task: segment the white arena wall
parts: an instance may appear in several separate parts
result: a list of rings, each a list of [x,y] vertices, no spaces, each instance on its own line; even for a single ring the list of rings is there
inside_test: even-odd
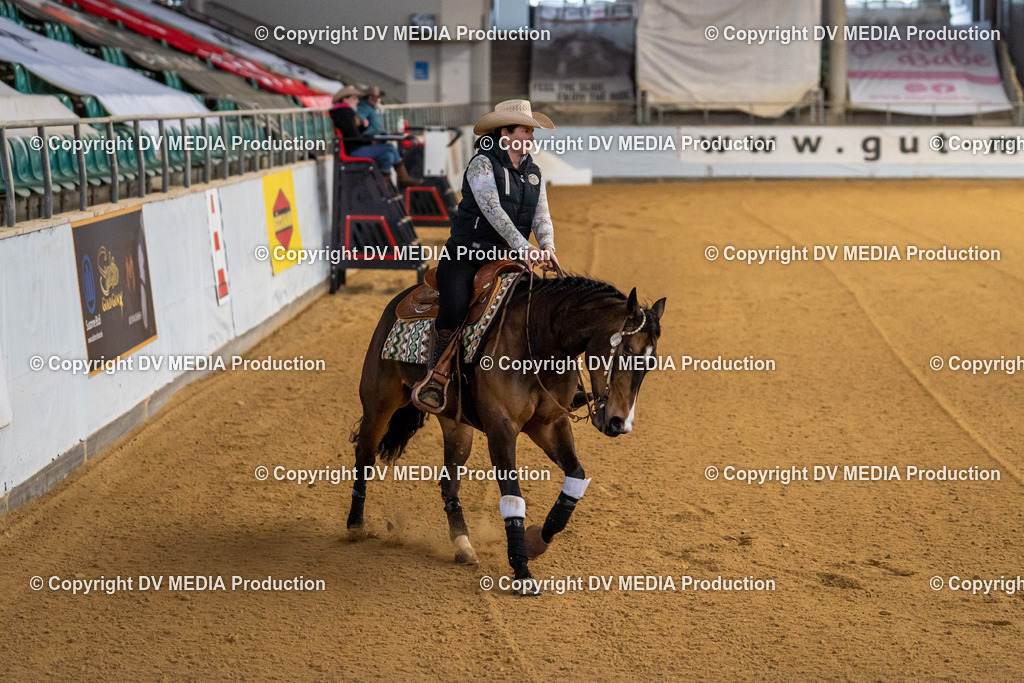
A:
[[[43,493],[91,457],[153,415],[175,391],[205,372],[158,370],[89,374],[30,369],[32,358],[87,359],[71,221],[46,226],[0,230],[0,426],[6,396],[11,415],[10,423],[0,427],[0,515]],[[255,247],[269,243],[261,177],[292,168],[296,210],[303,248],[316,249],[329,244],[331,158],[323,158],[227,180],[104,206],[70,216],[75,221],[141,204],[158,337],[135,354],[158,356],[181,355],[211,356],[241,354],[327,289],[328,263],[294,265],[274,276],[270,262],[256,260]],[[227,302],[218,306],[214,282],[205,190],[216,187],[219,191],[230,294]]]
[[[664,178],[697,179],[724,178],[1017,178],[1024,175],[1024,132],[1018,127],[917,126],[860,127],[856,126],[762,126],[609,126],[601,127],[559,126],[555,131],[536,131],[536,139],[551,148],[546,152],[579,171],[591,170],[593,179]],[[771,142],[773,151],[683,149],[685,138],[740,142],[746,141]],[[998,140],[1002,148],[984,145]],[[1015,153],[1005,151],[1013,146]]]

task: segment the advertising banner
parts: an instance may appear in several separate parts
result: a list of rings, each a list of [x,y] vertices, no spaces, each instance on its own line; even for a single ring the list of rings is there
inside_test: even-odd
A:
[[[295,204],[295,195],[292,171],[289,170],[263,177],[263,190],[267,223],[269,256],[275,276],[298,262],[297,251],[302,248],[302,244]]]
[[[634,60],[635,26],[633,5],[602,4],[582,7],[537,7],[536,29],[550,31],[550,41],[533,41],[530,86],[531,100],[535,102],[601,102],[633,100],[635,96],[632,74]]]
[[[1019,128],[959,127],[796,127],[764,126],[760,127],[690,127],[679,129],[678,156],[687,169],[684,175],[778,177],[1020,177],[1024,152],[1024,139]]]
[[[90,376],[100,372],[104,363],[128,355],[158,338],[141,206],[71,224],[72,228],[82,316],[88,359],[91,365]]]
[[[848,75],[851,105],[861,108],[883,110],[912,115],[957,116],[1007,110],[1011,107],[1004,90],[995,55],[994,43],[990,40],[860,40],[848,42]]]

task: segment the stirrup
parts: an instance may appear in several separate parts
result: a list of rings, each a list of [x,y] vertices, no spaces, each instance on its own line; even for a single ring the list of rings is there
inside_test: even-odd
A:
[[[429,375],[418,382],[413,388],[411,399],[414,405],[419,409],[426,412],[434,414],[439,414],[443,412],[447,403],[447,389],[450,378],[446,377],[441,382],[437,378],[437,373],[432,371]],[[432,405],[423,401],[421,397],[425,391],[428,397],[435,392],[440,398],[439,405]]]

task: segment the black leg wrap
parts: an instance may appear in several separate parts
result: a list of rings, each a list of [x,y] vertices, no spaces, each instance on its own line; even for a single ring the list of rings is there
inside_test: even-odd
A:
[[[547,516],[542,529],[542,539],[545,543],[549,543],[554,535],[564,530],[574,510],[578,500],[569,496],[562,492],[559,495],[555,503]]]
[[[452,498],[446,502],[444,508],[449,522],[450,538],[453,542],[458,536],[463,535],[468,536],[468,529],[465,522],[461,505],[458,498]]]
[[[508,543],[508,558],[510,566],[514,570],[516,578],[522,578],[523,573],[528,576],[528,557],[526,548],[524,518],[520,517],[505,518],[505,525]]]
[[[363,523],[363,514],[365,499],[365,482],[363,482],[362,490],[358,490],[358,481],[352,492],[352,502],[347,523],[347,528],[360,527]]]

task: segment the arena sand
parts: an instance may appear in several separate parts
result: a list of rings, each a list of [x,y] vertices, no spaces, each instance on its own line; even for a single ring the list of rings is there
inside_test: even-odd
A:
[[[565,268],[599,277],[651,300],[668,296],[660,354],[706,358],[752,355],[776,360],[775,373],[654,372],[644,381],[633,434],[613,440],[582,424],[575,427],[578,452],[593,482],[566,531],[532,567],[537,577],[648,575],[676,577],[675,592],[578,591],[526,600],[479,588],[480,577],[508,575],[495,483],[464,483],[462,499],[480,565],[454,566],[437,485],[427,482],[371,482],[366,510],[369,539],[346,541],[349,487],[255,480],[256,466],[306,468],[352,466],[348,431],[360,413],[356,390],[364,350],[385,302],[412,281],[410,273],[354,272],[338,296],[324,296],[247,356],[324,358],[327,371],[298,373],[220,372],[188,386],[155,418],[42,498],[0,519],[3,555],[0,650],[7,680],[272,678],[283,679],[629,678],[1020,678],[1023,596],[931,590],[931,576],[995,579],[1024,573],[1021,407],[1024,403],[1021,375],[974,376],[928,369],[933,355],[996,358],[1024,352],[1023,182],[743,182],[606,185],[551,190],[559,256]],[[763,248],[840,244],[1000,248],[1002,261],[961,263],[819,262],[753,266],[705,258],[705,247]],[[83,596],[28,588],[30,576],[75,578],[180,574],[324,579],[325,592],[126,592]],[[1000,482],[841,481],[754,485],[705,478],[707,466],[757,468],[861,465],[999,468]],[[774,579],[774,592],[683,592],[680,576]],[[432,420],[405,452],[404,464],[440,464],[440,430]],[[524,486],[529,521],[540,522],[556,497],[561,477]],[[523,437],[519,463],[547,469],[545,456]],[[478,435],[471,465],[487,467],[486,444]],[[441,231],[423,230],[425,243],[440,244]]]

